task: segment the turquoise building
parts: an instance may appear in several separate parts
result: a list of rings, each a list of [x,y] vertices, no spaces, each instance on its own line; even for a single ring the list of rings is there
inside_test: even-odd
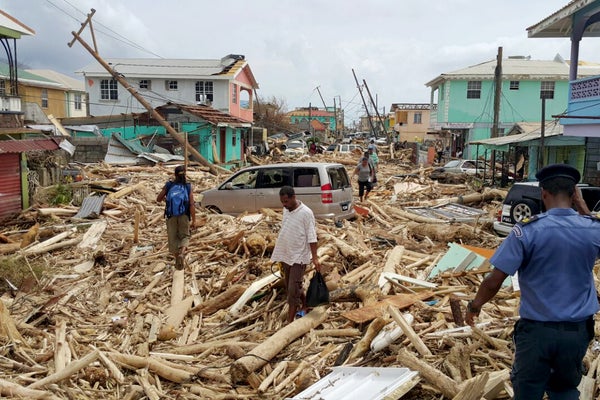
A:
[[[431,104],[438,104],[437,111],[431,113],[430,133],[436,133],[442,137],[452,156],[460,155],[464,158],[472,158],[484,155],[484,148],[468,144],[492,137],[492,130],[494,121],[495,71],[497,63],[495,59],[455,71],[442,74],[425,84],[431,88]],[[498,137],[505,136],[517,123],[528,122],[537,122],[541,127],[542,113],[542,97],[545,98],[545,122],[551,122],[556,115],[564,113],[568,106],[569,90],[569,63],[557,55],[554,60],[533,60],[529,57],[509,57],[501,61],[501,86],[500,105],[498,117]],[[579,69],[579,77],[600,75],[600,64],[588,65]]]

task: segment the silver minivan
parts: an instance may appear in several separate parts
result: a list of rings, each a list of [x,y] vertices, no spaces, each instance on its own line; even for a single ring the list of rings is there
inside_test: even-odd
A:
[[[282,205],[280,201],[279,191],[282,186],[288,185],[294,187],[297,199],[307,205],[313,212],[316,218],[331,218],[335,220],[354,218],[355,214],[353,199],[353,189],[345,167],[341,164],[335,163],[310,163],[285,163],[248,167],[239,171],[217,187],[202,192],[199,197],[200,206],[225,214],[236,215],[246,212],[255,212],[263,208],[281,209]]]

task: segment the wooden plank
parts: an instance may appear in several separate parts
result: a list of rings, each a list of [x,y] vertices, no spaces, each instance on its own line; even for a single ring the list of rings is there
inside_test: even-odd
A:
[[[391,305],[399,309],[403,309],[408,307],[419,301],[424,300],[433,296],[433,292],[429,291],[412,294],[399,294],[387,297],[371,305],[348,311],[342,314],[343,317],[351,321],[358,323],[365,323],[383,315],[387,307]]]

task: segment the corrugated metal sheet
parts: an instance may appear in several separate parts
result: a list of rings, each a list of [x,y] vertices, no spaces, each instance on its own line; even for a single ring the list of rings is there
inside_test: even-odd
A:
[[[106,194],[100,195],[91,195],[85,198],[77,214],[72,218],[98,218],[100,215],[102,210],[103,204]]]
[[[21,211],[22,203],[20,171],[20,161],[19,154],[0,154],[0,220]]]
[[[418,383],[419,379],[418,373],[407,368],[360,367],[333,367],[331,373],[291,399],[292,400],[375,400],[398,399]]]
[[[0,140],[0,154],[13,153],[20,153],[33,151],[56,150],[60,147],[56,140],[50,139],[30,139],[26,140]]]

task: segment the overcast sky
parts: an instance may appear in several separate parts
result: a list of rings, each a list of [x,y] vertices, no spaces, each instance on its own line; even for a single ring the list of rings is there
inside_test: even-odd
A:
[[[361,101],[352,73],[353,68],[360,83],[365,80],[381,111],[388,111],[391,103],[406,102],[429,103],[430,91],[424,84],[443,73],[495,59],[498,47],[502,45],[504,56],[529,55],[534,59],[553,59],[557,52],[567,60],[570,56],[570,41],[566,39],[528,39],[526,29],[565,6],[570,0],[257,0],[176,0],[155,2],[146,0],[5,0],[0,3],[5,11],[36,31],[36,35],[18,40],[18,60],[31,68],[52,69],[73,76],[75,71],[94,60],[78,42],[71,49],[67,45],[91,8],[97,9],[93,19],[99,51],[103,58],[118,57],[218,59],[228,54],[244,54],[260,86],[258,93],[261,99],[279,98],[285,100],[288,110],[309,105],[323,106],[316,88],[320,89],[327,106],[332,106],[334,97],[346,112],[347,122],[361,113]],[[580,54],[580,60],[600,62],[600,38],[583,38]],[[91,41],[88,31],[84,37]]]

